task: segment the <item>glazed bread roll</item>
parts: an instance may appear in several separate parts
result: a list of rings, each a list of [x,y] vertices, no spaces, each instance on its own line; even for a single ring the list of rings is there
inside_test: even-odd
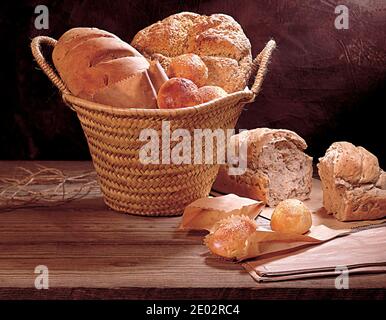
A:
[[[258,226],[255,220],[253,220],[245,216],[232,216],[222,220],[215,226],[215,230],[210,234],[205,237],[204,242],[210,251],[214,254],[221,257],[229,259],[238,259],[244,257],[246,254],[247,248],[247,244],[246,242],[251,234],[255,232]]]
[[[215,14],[208,16],[187,12],[183,12],[168,17],[138,32],[131,44],[147,57],[158,60],[168,73],[173,58],[189,53],[199,55],[208,69],[208,78],[205,83],[196,85],[210,85],[219,86],[229,93],[244,89],[249,79],[252,62],[251,49],[250,43],[239,24],[230,16],[222,14]]]
[[[296,199],[288,199],[279,203],[275,209],[271,217],[271,230],[284,233],[293,233],[301,235],[309,231],[312,225],[312,221],[311,212],[309,208],[302,202]]]
[[[208,77],[208,70],[206,66],[202,60],[198,55],[189,53],[190,54],[185,54],[172,58],[168,69],[167,74],[169,78],[176,77],[186,78],[192,81],[199,87],[204,86],[207,81]]]
[[[195,83],[188,79],[182,78],[172,78],[164,83],[161,87],[159,91],[157,99],[158,103],[158,107],[161,109],[171,109],[188,107],[198,105],[202,102],[199,93],[198,88]]]
[[[166,75],[158,65],[150,69],[150,63],[138,51],[111,33],[94,28],[75,28],[66,32],[58,41],[53,51],[52,57],[55,66],[66,85],[72,94],[81,98],[118,107],[156,108],[156,97],[157,91],[151,79],[152,77],[160,82],[167,81]],[[150,72],[154,73],[151,78]]]
[[[281,129],[260,128],[244,131],[231,137],[230,142],[232,148],[238,149],[239,142],[247,144],[247,157],[246,161],[247,165],[246,172],[241,175],[228,175],[229,165],[221,165],[213,189],[225,193],[233,193],[241,196],[263,201],[271,207],[276,205],[281,201],[290,198],[295,198],[300,200],[304,200],[308,199],[311,191],[312,181],[312,158],[303,153],[307,146],[306,142],[302,138],[292,131]]]
[[[377,157],[362,147],[357,147],[348,142],[335,142],[329,148],[324,156],[319,159],[318,169],[322,184],[323,196],[323,204],[328,213],[332,214],[339,220],[343,221],[379,219],[386,216],[386,174],[379,166]]]

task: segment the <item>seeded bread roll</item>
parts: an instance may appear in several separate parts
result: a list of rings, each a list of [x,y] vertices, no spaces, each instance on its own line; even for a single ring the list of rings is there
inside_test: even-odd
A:
[[[255,220],[245,216],[231,216],[218,222],[215,226],[214,231],[205,237],[204,242],[211,252],[215,255],[228,259],[239,259],[243,257],[247,254],[247,243],[248,239],[256,230],[258,226]]]
[[[323,157],[319,159],[318,169],[322,184],[323,194],[323,205],[327,211],[335,216],[338,220],[345,221],[378,219],[386,216],[386,174],[379,166],[377,157],[362,147],[357,147],[348,142],[335,142],[329,148]]]
[[[204,85],[210,85],[219,86],[229,93],[244,89],[250,77],[250,70],[252,62],[251,50],[251,46],[241,27],[232,17],[222,14],[215,14],[208,16],[187,12],[183,12],[168,17],[138,32],[132,41],[131,45],[138,49],[144,55],[149,58],[159,60],[167,73],[172,58],[188,53],[193,53],[200,56],[208,68],[208,79]]]
[[[229,165],[221,165],[213,189],[225,193],[234,193],[238,195],[262,201],[272,207],[276,205],[281,201],[286,199],[293,198],[300,200],[304,200],[308,199],[311,191],[312,181],[312,158],[303,153],[307,146],[306,142],[302,138],[292,131],[280,129],[257,128],[257,129],[245,131],[231,137],[230,144],[238,151],[239,141],[243,143],[247,143],[247,168],[245,173],[241,175],[229,175],[228,171]]]
[[[72,94],[78,97],[92,101],[119,107],[156,108],[156,93],[161,84],[167,80],[166,74],[162,74],[163,71],[155,66],[151,68],[149,62],[134,48],[109,32],[93,28],[75,28],[66,32],[58,41],[53,51],[52,57],[55,66],[64,82]],[[152,79],[157,79],[157,84],[152,84]]]

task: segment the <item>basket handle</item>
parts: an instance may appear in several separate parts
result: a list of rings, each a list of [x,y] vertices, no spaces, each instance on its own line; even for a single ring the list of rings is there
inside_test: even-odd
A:
[[[251,88],[251,90],[254,94],[255,96],[260,92],[265,75],[267,73],[268,67],[269,62],[273,51],[276,47],[276,43],[274,40],[270,40],[266,45],[264,49],[259,53],[252,63],[251,74],[255,74],[255,77],[254,82]]]
[[[62,80],[46,60],[42,53],[42,45],[47,45],[53,48],[57,42],[55,39],[45,36],[38,36],[32,39],[31,46],[31,50],[34,57],[36,61],[40,67],[48,77],[55,86],[64,94],[71,94]]]

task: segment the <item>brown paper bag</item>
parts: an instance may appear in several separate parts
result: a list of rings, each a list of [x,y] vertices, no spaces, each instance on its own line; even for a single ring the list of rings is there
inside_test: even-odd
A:
[[[286,253],[265,256],[265,257],[246,262],[243,265],[255,280],[259,281],[279,281],[315,277],[336,275],[338,271],[337,267],[347,267],[350,273],[363,273],[386,272],[386,229],[384,226],[358,232],[354,232],[343,238],[338,238],[332,241],[326,242],[318,246],[309,246],[296,251],[290,251]]]
[[[304,235],[276,232],[269,230],[259,229],[248,238],[245,256],[239,258],[238,260],[240,261],[252,258],[256,258],[262,255],[280,252],[309,245],[319,244],[339,236],[343,236],[349,234],[349,230],[345,231],[335,230],[322,226],[313,226],[308,233]]]
[[[149,77],[147,70],[145,70],[129,77],[99,90],[93,95],[93,101],[103,104],[111,105],[111,101],[115,101],[113,107],[130,108],[157,108],[157,100],[156,102],[157,95],[154,87]]]
[[[264,206],[264,203],[250,199],[237,196],[238,195],[230,194],[225,196],[212,198],[202,198],[195,201],[185,208],[180,227],[183,230],[204,230],[211,231],[215,224],[221,220],[233,215],[244,215],[254,219],[258,216]]]
[[[168,76],[166,74],[164,70],[158,61],[149,61],[150,65],[148,72],[150,79],[157,94],[159,90],[163,83],[164,83],[168,80]]]

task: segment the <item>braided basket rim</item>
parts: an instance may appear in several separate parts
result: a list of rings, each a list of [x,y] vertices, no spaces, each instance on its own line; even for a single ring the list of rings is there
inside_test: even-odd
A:
[[[83,99],[72,95],[64,93],[62,97],[65,102],[73,106],[74,110],[78,106],[97,112],[101,112],[109,115],[124,116],[131,116],[148,118],[157,117],[161,117],[164,119],[173,119],[188,116],[193,116],[199,113],[210,113],[214,110],[214,106],[226,104],[229,101],[233,100],[233,104],[243,103],[244,104],[253,102],[255,95],[250,89],[247,88],[243,91],[238,91],[227,95],[227,96],[212,100],[211,101],[194,106],[174,109],[154,109],[132,108],[115,107],[110,105],[102,104]]]

